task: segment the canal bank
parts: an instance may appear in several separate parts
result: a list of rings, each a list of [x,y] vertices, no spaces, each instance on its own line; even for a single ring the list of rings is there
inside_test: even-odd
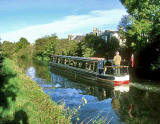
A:
[[[40,86],[23,73],[22,69],[19,68],[15,62],[11,60],[6,58],[3,62],[0,81],[1,82],[0,89],[1,100],[0,107],[0,123],[13,123],[17,124],[18,123],[33,124],[58,123],[69,124],[70,120],[63,114],[64,110],[64,106],[60,105],[58,105],[50,99],[50,97],[44,93]]]

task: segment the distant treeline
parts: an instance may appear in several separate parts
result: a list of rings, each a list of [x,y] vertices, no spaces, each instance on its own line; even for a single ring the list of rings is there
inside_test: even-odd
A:
[[[117,40],[115,37],[111,37],[108,41],[103,40],[102,38],[92,34],[89,34],[84,37],[83,41],[79,42],[72,40],[64,39],[60,39],[56,36],[55,35],[47,36],[37,39],[34,44],[31,45],[27,40],[26,38],[22,38],[17,42],[13,43],[8,41],[4,41],[1,45],[2,54],[7,57],[11,57],[16,56],[23,58],[27,58],[27,57],[32,55],[32,58],[42,61],[49,61],[52,54],[53,55],[57,55],[76,56],[90,57],[94,56],[101,57],[105,57],[107,56],[112,58],[116,50],[120,49],[118,38]]]

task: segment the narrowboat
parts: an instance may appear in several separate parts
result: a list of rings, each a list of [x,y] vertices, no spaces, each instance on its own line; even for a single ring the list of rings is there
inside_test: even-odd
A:
[[[92,57],[90,58],[83,57],[67,56],[59,55],[55,55],[51,57],[50,66],[52,70],[61,74],[67,75],[75,79],[76,80],[87,80],[93,82],[101,83],[106,84],[110,84],[115,86],[123,84],[129,84],[129,75],[128,66],[118,66],[118,67],[113,65],[113,61],[111,60],[107,60],[107,61],[103,58]],[[116,69],[119,69],[119,71],[116,71]]]

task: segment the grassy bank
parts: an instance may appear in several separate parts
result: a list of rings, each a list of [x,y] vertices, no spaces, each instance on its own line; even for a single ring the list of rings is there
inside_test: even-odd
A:
[[[48,95],[44,94],[42,90],[38,84],[34,82],[28,77],[24,74],[22,70],[11,60],[9,59],[5,59],[3,63],[0,81],[0,96],[1,100],[0,105],[0,123],[4,123],[27,124],[57,124],[59,123],[66,124],[70,123],[70,120],[64,116],[63,111],[64,110],[63,106],[56,105],[49,97]]]

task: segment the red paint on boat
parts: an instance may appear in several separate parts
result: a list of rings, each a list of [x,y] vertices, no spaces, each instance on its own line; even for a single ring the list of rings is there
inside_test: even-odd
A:
[[[127,81],[114,81],[114,84],[115,86],[123,84],[129,84],[129,80],[125,80]]]

